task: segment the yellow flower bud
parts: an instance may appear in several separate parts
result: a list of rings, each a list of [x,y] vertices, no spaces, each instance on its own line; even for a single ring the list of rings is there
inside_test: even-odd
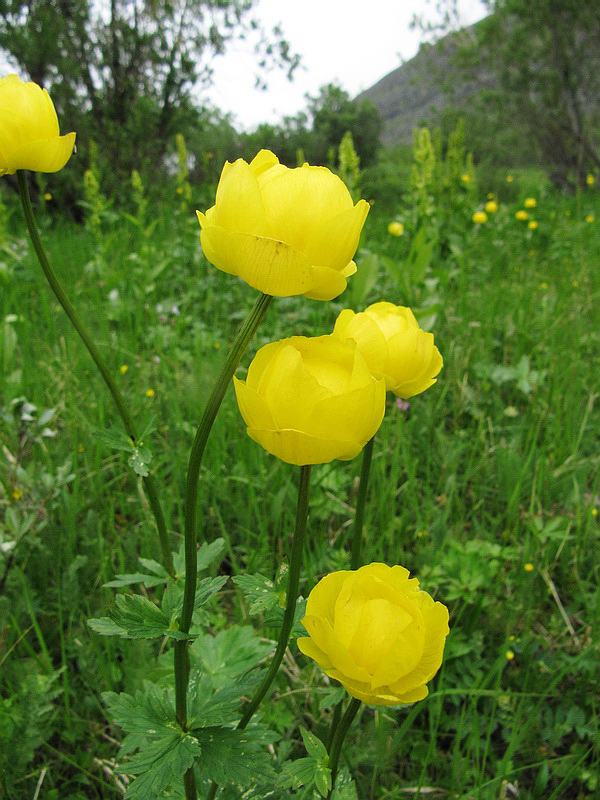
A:
[[[588,186],[593,186],[595,183],[595,178],[593,174],[588,174],[586,178],[586,182]]]
[[[484,207],[486,212],[489,213],[494,213],[498,211],[498,202],[492,199],[486,203]]]
[[[487,214],[483,211],[478,211],[473,214],[472,219],[473,223],[478,224],[482,224],[487,222],[488,218]]]
[[[526,221],[529,217],[528,212],[522,209],[521,209],[516,212],[515,216],[517,220],[522,221]]]
[[[302,622],[310,637],[298,639],[298,648],[315,661],[328,676],[339,681],[352,696],[368,704],[390,706],[415,702],[428,696],[427,685],[441,665],[446,636],[449,632],[447,608],[420,588],[418,579],[409,579],[409,571],[401,566],[390,567],[382,563],[373,563],[354,571],[338,571],[325,576],[311,591],[307,601],[306,614]]]
[[[382,420],[385,407],[385,383],[373,377],[354,342],[343,342],[333,336],[312,337],[293,337],[265,345],[259,350],[249,368],[246,382],[233,378],[237,401],[249,435],[270,453],[289,463],[299,465],[327,463],[335,459],[349,460],[355,457],[376,432]]]
[[[395,221],[391,221],[388,226],[388,234],[398,237],[402,236],[404,231],[404,226],[401,222]]]
[[[16,75],[12,74],[0,79],[0,177],[7,174],[14,174],[18,168],[41,172],[56,172],[63,168],[73,152],[76,134],[70,133],[60,137],[59,125],[54,105],[46,90],[32,82],[24,82]]]
[[[538,222],[534,220],[530,220],[528,223],[528,228],[532,230],[534,230],[538,228]]]
[[[537,202],[535,198],[530,197],[525,199],[524,204],[525,208],[534,208],[537,206]]]
[[[240,159],[232,163],[226,162],[217,189],[215,205],[204,214],[197,212],[201,228],[201,243],[206,258],[220,270],[240,277],[250,285],[264,293],[276,296],[304,295],[312,299],[330,300],[343,292],[347,284],[346,279],[357,270],[353,258],[370,205],[364,199],[354,205],[348,190],[342,181],[327,168],[305,165],[294,169],[286,168],[269,150],[261,150],[250,164]]]
[[[343,340],[354,340],[374,377],[384,377],[387,390],[404,399],[420,394],[436,382],[436,376],[442,368],[443,359],[434,343],[434,335],[422,330],[410,309],[387,302],[379,302],[369,306],[365,311],[356,314],[350,309],[343,310],[337,318],[333,334]]]

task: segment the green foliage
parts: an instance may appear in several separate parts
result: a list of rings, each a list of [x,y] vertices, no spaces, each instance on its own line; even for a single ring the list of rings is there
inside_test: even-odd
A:
[[[348,735],[334,798],[381,800],[436,788],[451,795],[496,800],[512,785],[523,799],[592,797],[598,792],[596,701],[598,685],[594,619],[598,491],[597,420],[595,414],[600,206],[593,191],[571,198],[556,194],[534,170],[514,171],[495,186],[472,169],[458,130],[452,141],[429,134],[435,164],[427,190],[429,214],[418,214],[418,196],[409,188],[410,159],[397,152],[386,165],[406,178],[390,204],[378,200],[370,213],[348,295],[328,305],[292,298],[281,300],[254,346],[289,334],[327,333],[340,309],[385,299],[413,305],[431,328],[446,363],[435,387],[401,407],[390,399],[375,451],[364,541],[364,559],[406,564],[429,592],[450,605],[452,630],[442,671],[423,702],[401,709],[367,709]],[[247,732],[235,731],[246,698],[256,689],[272,651],[285,597],[284,559],[294,518],[292,473],[247,439],[231,395],[227,397],[210,442],[203,471],[198,584],[204,602],[194,616],[188,708],[193,728],[184,734],[177,724],[171,690],[173,636],[180,607],[183,555],[176,552],[174,580],[158,562],[154,528],[140,495],[138,475],[124,464],[134,451],[131,441],[118,435],[111,401],[41,281],[11,216],[0,258],[0,358],[4,380],[0,389],[0,569],[4,598],[0,603],[1,786],[8,798],[43,796],[101,800],[128,783],[129,796],[176,795],[184,771],[194,762],[200,795],[216,777],[224,798],[316,798],[326,790],[327,766],[321,757],[334,705],[342,692],[291,645],[272,694]],[[138,255],[139,231],[115,204],[113,228],[102,226],[106,256],[102,274],[80,269],[95,254],[90,230],[64,223],[47,230],[48,246],[132,408],[153,458],[148,465],[163,487],[168,531],[179,547],[186,457],[203,401],[236,325],[250,301],[247,289],[207,265],[199,254],[196,226],[181,219],[176,193],[162,208],[149,201],[147,219],[157,218],[149,254]],[[356,497],[357,462],[315,468],[302,594],[330,569],[348,568],[347,546]],[[526,197],[536,197],[535,231],[514,220]],[[479,227],[470,218],[484,203],[492,191],[499,208]],[[85,622],[99,617],[115,636],[98,636]],[[386,233],[392,218],[406,225],[400,238]],[[108,588],[127,592],[109,612]],[[106,720],[98,697],[108,691]],[[312,732],[303,745],[301,726]]]

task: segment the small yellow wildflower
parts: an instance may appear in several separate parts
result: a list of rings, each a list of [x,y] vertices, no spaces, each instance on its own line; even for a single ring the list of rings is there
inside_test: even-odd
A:
[[[392,221],[388,226],[388,234],[398,237],[402,236],[404,231],[404,225],[400,222],[396,221]]]
[[[218,350],[221,346],[220,342],[215,342],[214,344],[214,348]]]
[[[179,185],[176,189],[176,193],[181,195],[182,193],[183,195],[183,188],[180,186]]]
[[[540,288],[543,289],[548,289],[548,283],[544,281],[540,283]]]
[[[526,572],[530,572],[534,571],[534,566],[532,563],[528,562],[524,564],[524,569]]]
[[[530,222],[529,220],[528,227],[529,229],[534,230],[538,228],[538,224],[537,221],[533,220],[531,220]]]
[[[507,650],[505,654],[505,656],[508,661],[512,661],[514,659],[515,655],[513,651],[509,650]]]
[[[461,176],[461,181],[463,181],[465,183],[469,183],[470,181],[470,175],[466,173],[462,175]]]
[[[591,513],[593,517],[597,517],[598,513],[598,509],[597,508],[593,508],[591,512]]]
[[[20,488],[16,487],[15,487],[12,492],[12,496],[13,500],[17,501],[22,497],[23,493],[23,492]]]
[[[85,450],[85,448],[83,444],[82,443],[78,443],[77,447],[77,451],[82,454]]]
[[[520,209],[520,210],[516,212],[515,216],[517,220],[522,221],[527,220],[529,217],[527,211]]]
[[[507,183],[512,183],[513,181],[514,180],[512,175],[507,175],[506,179]]]
[[[487,222],[488,218],[487,214],[483,211],[478,211],[473,214],[472,219],[473,223],[478,224],[482,224]]]
[[[48,192],[44,194],[44,199],[45,201],[49,201],[52,200],[52,194]]]
[[[486,212],[490,213],[494,213],[497,212],[498,208],[498,204],[494,199],[490,199],[485,205],[484,207]]]
[[[534,208],[537,206],[537,202],[535,198],[530,197],[525,199],[524,204],[525,208]]]
[[[588,214],[585,219],[586,222],[591,223],[595,221],[595,216],[592,214]]]
[[[120,372],[123,376],[127,371],[128,369],[128,365],[124,364],[120,366]]]
[[[577,280],[573,280],[571,283],[571,285],[575,288],[577,288],[579,286],[579,282]]]
[[[588,174],[586,178],[586,182],[588,186],[593,186],[595,182],[595,178],[594,175],[590,174]]]
[[[147,389],[145,393],[147,397],[151,398],[155,396],[155,390],[153,389]]]

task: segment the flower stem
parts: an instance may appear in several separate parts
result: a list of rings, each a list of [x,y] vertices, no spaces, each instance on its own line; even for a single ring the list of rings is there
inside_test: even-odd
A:
[[[372,459],[374,442],[374,437],[368,441],[363,450],[363,455],[357,496],[355,513],[352,536],[351,555],[351,570],[357,570],[361,565],[361,556],[362,536],[364,524],[364,516],[370,471]]]
[[[276,649],[268,670],[265,676],[237,726],[238,729],[245,729],[271,685],[277,673],[286,650],[294,619],[299,586],[299,581],[302,562],[302,555],[308,515],[310,479],[311,465],[301,466],[298,487],[298,496],[295,527],[290,564],[285,611],[282,625]],[[218,790],[218,784],[212,783],[205,800],[213,800]]]
[[[361,565],[362,539],[366,501],[375,436],[367,442],[364,448],[359,481],[359,486],[356,501],[355,514],[352,531],[350,570],[357,570]],[[331,747],[340,723],[343,700],[336,705],[333,713],[327,741],[327,749]]]
[[[25,173],[23,170],[17,170],[17,176],[20,198],[28,231],[40,265],[50,286],[96,365],[112,397],[127,434],[135,445],[138,441],[136,431],[132,419],[114,380],[92,338],[84,326],[81,319],[70,301],[52,268],[42,244],[35,219]],[[175,573],[165,520],[158,496],[155,478],[151,475],[143,477],[144,487],[156,522],[164,565],[170,575],[174,577]]]
[[[244,729],[248,724],[274,679],[285,653],[293,624],[298,593],[304,541],[307,524],[309,497],[310,474],[311,466],[301,466],[298,488],[298,496],[295,529],[292,546],[285,612],[276,650],[266,675],[238,724],[238,729]]]
[[[210,396],[199,424],[189,457],[186,483],[185,504],[184,554],[185,560],[185,576],[182,612],[179,627],[182,632],[189,633],[195,602],[197,575],[197,534],[196,523],[197,515],[198,481],[202,459],[211,429],[224,396],[239,363],[258,326],[264,317],[273,297],[262,293],[240,329],[229,352],[225,363]],[[187,730],[187,690],[189,675],[189,663],[188,644],[186,640],[177,640],[174,646],[174,664],[176,717],[183,730]],[[192,778],[186,778],[186,799],[191,800],[196,797],[195,790],[192,794],[187,787]]]
[[[331,770],[331,787],[327,796],[327,800],[331,797],[334,790],[338,769],[339,759],[342,745],[348,730],[362,702],[356,698],[352,698],[339,724],[336,729],[329,751],[329,766]]]

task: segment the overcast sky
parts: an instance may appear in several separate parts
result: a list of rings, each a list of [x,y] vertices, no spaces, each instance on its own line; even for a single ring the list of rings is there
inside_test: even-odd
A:
[[[410,30],[410,22],[414,13],[432,13],[432,6],[422,0],[293,0],[258,0],[254,14],[268,31],[279,22],[293,52],[302,54],[302,66],[297,69],[291,84],[282,72],[273,72],[268,77],[268,91],[254,89],[256,62],[250,43],[234,43],[225,55],[214,59],[214,85],[208,92],[208,99],[223,111],[233,113],[240,128],[251,129],[261,122],[275,123],[306,108],[305,94],[316,95],[320,87],[328,83],[338,83],[352,96],[369,87],[416,53],[422,37],[419,31]],[[458,0],[463,24],[471,24],[486,15],[483,5],[479,0]]]

